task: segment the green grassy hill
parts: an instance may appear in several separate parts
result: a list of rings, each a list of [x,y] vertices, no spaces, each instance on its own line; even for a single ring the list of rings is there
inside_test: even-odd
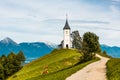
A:
[[[18,72],[9,78],[7,79],[10,80],[64,80],[64,79],[72,74],[78,70],[82,68],[88,64],[92,62],[98,60],[96,59],[92,60],[84,63],[78,64],[80,60],[80,58],[84,57],[76,50],[64,49],[61,50],[54,50],[49,54],[42,57],[26,65]]]
[[[120,80],[120,58],[112,58],[114,59],[110,59],[107,63],[107,74],[108,80]]]
[[[14,75],[7,80],[15,80],[13,79],[18,80],[23,80],[34,77],[39,76],[37,75],[47,74],[59,71],[60,70],[67,68],[78,63],[79,61],[80,56],[82,55],[75,50],[68,50],[62,49],[64,50],[55,50],[51,52],[51,53],[36,60],[24,66],[24,68]]]

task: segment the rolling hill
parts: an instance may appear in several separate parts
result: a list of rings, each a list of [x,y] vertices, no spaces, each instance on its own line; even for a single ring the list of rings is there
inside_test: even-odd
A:
[[[58,49],[54,50],[49,54],[46,55],[31,62],[27,64],[18,72],[7,79],[8,80],[64,80],[69,76],[77,71],[81,69],[87,65],[100,59],[96,58],[92,60],[82,63],[79,63],[83,57],[81,53],[80,53],[76,50],[68,49],[64,49],[56,50]]]
[[[40,58],[35,60],[36,61],[33,61],[30,63],[26,65],[17,73],[8,79],[9,80],[24,80],[29,79],[35,77],[39,77],[37,76],[42,77],[44,75],[48,74],[48,75],[56,72],[61,71],[67,68],[71,67],[76,64],[80,61],[80,57],[82,57],[82,55],[76,50],[68,50],[64,49],[62,50],[53,50],[51,53],[44,56]]]

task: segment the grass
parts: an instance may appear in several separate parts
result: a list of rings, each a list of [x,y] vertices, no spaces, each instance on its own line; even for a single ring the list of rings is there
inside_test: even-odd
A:
[[[53,74],[54,76],[56,72],[56,76],[58,74],[63,74],[59,71],[65,71],[63,70],[69,69],[79,63],[80,59],[83,57],[82,54],[80,54],[77,50],[63,49],[61,50],[54,50],[49,54],[42,57],[26,65],[18,72],[12,76],[7,79],[10,80],[24,80],[29,79],[40,77],[38,76],[44,77],[45,75],[45,78],[47,74],[48,76]],[[32,79],[34,80],[36,79]]]
[[[82,63],[79,62],[83,59],[83,58],[82,54],[77,51],[78,50],[64,49],[59,50],[55,49],[57,50],[53,50],[51,53],[44,56],[26,65],[18,72],[12,76],[7,79],[8,80],[65,80],[65,78],[66,78],[77,71],[81,69],[87,65],[95,61],[99,60],[100,59],[96,58],[92,60]]]
[[[120,59],[118,58],[113,58],[109,60],[106,65],[107,65],[107,74],[108,80],[120,80]]]
[[[81,69],[87,65],[100,59],[98,58],[92,60],[79,64],[75,65],[69,68],[61,70],[57,72],[51,73],[52,74],[43,75],[35,77],[28,79],[26,80],[64,80],[69,76],[77,71]]]

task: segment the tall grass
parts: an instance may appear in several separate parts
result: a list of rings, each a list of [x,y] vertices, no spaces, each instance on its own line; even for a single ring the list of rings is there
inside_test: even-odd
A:
[[[120,59],[116,58],[112,58],[114,59],[110,59],[107,63],[106,66],[107,64],[107,74],[108,80],[120,80]]]

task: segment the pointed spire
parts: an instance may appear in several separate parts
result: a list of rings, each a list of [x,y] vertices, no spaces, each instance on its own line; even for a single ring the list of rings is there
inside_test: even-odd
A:
[[[68,17],[66,13],[66,22],[64,27],[63,30],[66,29],[70,29],[68,22]]]

